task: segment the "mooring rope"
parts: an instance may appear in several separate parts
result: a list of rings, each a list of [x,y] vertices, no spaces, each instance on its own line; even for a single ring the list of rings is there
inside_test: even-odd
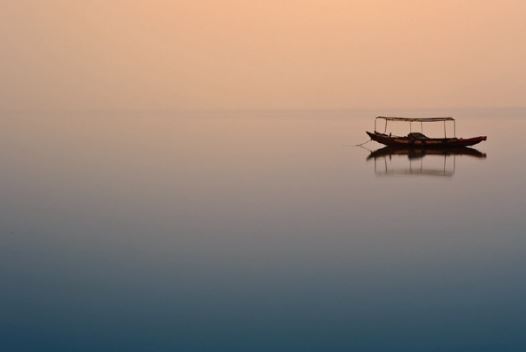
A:
[[[354,147],[358,147],[368,151],[371,153],[373,152],[373,150],[366,147],[364,145],[371,141],[370,139],[369,141],[367,141],[363,143],[357,145]]]
[[[372,141],[372,139],[370,139],[362,143],[355,145],[359,147],[364,145]]]

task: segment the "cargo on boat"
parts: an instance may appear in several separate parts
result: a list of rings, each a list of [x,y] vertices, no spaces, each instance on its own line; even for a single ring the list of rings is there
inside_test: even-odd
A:
[[[456,138],[456,123],[454,118],[450,117],[407,118],[403,117],[394,117],[378,116],[375,120],[374,132],[366,132],[372,140],[387,146],[409,147],[410,148],[416,147],[421,148],[440,148],[465,147],[474,145],[486,140],[487,136],[481,136],[469,138]],[[444,127],[444,138],[432,138],[423,134],[423,123],[442,122]],[[401,122],[408,122],[410,131],[407,136],[399,136],[388,133],[388,122],[392,121]],[[447,137],[446,122],[453,122],[454,137]],[[383,133],[377,130],[377,123],[378,119],[384,120],[384,129]],[[412,132],[413,123],[420,123],[420,132]]]

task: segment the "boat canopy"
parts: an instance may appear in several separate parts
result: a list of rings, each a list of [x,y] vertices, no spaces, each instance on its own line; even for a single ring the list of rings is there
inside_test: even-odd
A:
[[[452,117],[436,117],[418,118],[396,117],[378,116],[375,118],[379,119],[383,119],[387,121],[395,121],[416,122],[430,122],[449,121],[454,121],[456,120]]]
[[[384,133],[387,133],[387,126],[389,121],[408,122],[410,127],[410,132],[412,132],[412,122],[420,122],[420,129],[423,134],[423,122],[443,122],[444,127],[444,138],[447,138],[446,123],[448,121],[453,121],[453,127],[454,135],[456,138],[456,120],[452,117],[435,117],[417,118],[399,117],[391,116],[393,117],[381,116],[377,116],[374,121],[375,122],[374,126],[374,130],[377,131],[377,120],[382,118],[385,122],[384,129]]]

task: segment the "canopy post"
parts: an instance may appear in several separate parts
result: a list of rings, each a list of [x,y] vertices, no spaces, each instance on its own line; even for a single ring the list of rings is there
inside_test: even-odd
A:
[[[375,118],[374,123],[374,132],[378,131],[377,130],[377,122],[378,118],[379,117]]]
[[[423,133],[423,123],[424,122],[420,121],[421,129],[421,133]]]
[[[446,121],[443,121],[444,133],[444,138],[447,138],[446,125]]]
[[[454,136],[456,139],[456,121],[453,121],[454,129]]]
[[[410,126],[410,132],[412,132],[412,121],[409,122]]]
[[[386,133],[387,129],[387,125],[388,121],[386,118],[385,121],[384,133]]]

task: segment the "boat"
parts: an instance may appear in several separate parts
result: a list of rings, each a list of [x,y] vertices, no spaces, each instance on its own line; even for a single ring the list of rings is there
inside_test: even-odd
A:
[[[483,141],[487,140],[487,136],[481,136],[469,138],[456,138],[456,122],[454,118],[450,117],[438,117],[416,118],[398,117],[376,116],[375,121],[374,132],[365,131],[372,140],[387,146],[393,146],[415,148],[455,148],[473,146]],[[442,122],[444,127],[444,138],[432,138],[423,134],[423,123],[429,123],[432,122]],[[409,123],[410,133],[405,136],[397,136],[387,132],[388,123],[393,121]],[[453,126],[454,136],[448,138],[446,124],[448,122],[452,122]],[[379,119],[384,120],[384,133],[377,131],[377,122]],[[419,123],[421,132],[412,132],[413,123]]]

